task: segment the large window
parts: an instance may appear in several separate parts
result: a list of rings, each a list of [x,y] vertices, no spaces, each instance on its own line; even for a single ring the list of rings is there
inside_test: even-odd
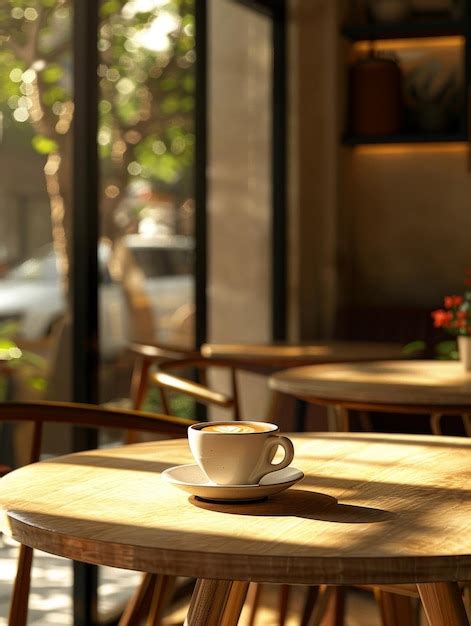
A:
[[[98,246],[100,285],[99,314],[102,400],[128,394],[130,364],[124,348],[130,339],[168,342],[192,347],[194,340],[194,212],[193,185],[195,82],[195,29],[193,0],[103,0],[99,6],[98,50],[99,112],[98,145],[100,161],[100,236]],[[24,355],[6,392],[13,399],[38,397],[56,399],[70,398],[70,351],[62,347],[58,364],[57,345],[68,341],[72,332],[66,314],[73,287],[70,283],[73,163],[72,158],[74,106],[72,36],[74,20],[72,0],[9,0],[0,8],[0,163],[3,174],[0,181],[0,340],[15,343]]]
[[[0,400],[91,400],[76,393],[76,378],[94,375],[78,366],[73,347],[79,323],[91,312],[72,303],[88,301],[74,283],[72,267],[87,273],[86,250],[95,244],[98,261],[99,382],[96,400],[106,401],[128,396],[132,361],[125,347],[130,340],[165,342],[190,347],[194,346],[194,217],[193,168],[195,145],[195,12],[193,0],[103,0],[99,3],[96,35],[88,29],[87,36],[98,47],[97,77],[89,66],[82,85],[76,80],[90,56],[86,41],[73,43],[85,10],[94,11],[97,5],[89,0],[2,0],[0,12],[0,359],[8,361],[10,375],[0,378]],[[76,146],[87,143],[98,150],[99,210],[99,236],[76,247],[77,195],[90,199],[79,207],[86,214],[97,210],[92,179],[82,176],[85,163],[78,160]],[[28,427],[19,432],[4,428],[0,432],[1,461],[19,465],[27,460]],[[83,119],[84,90],[96,80],[99,92],[89,119],[98,116],[97,137],[74,131],[77,119]],[[70,432],[55,427],[45,434],[45,452],[54,454],[68,451],[72,444]],[[56,614],[64,625],[72,622],[71,601],[59,590],[47,592],[57,601]],[[113,586],[106,578],[100,599],[112,598],[130,584]],[[52,575],[68,581],[63,567],[56,569],[52,559],[48,564]],[[31,604],[34,620],[41,614],[41,601]],[[84,287],[93,290],[94,276],[85,276]],[[8,603],[0,601],[0,624]],[[39,575],[40,584],[46,588],[52,582]],[[14,558],[9,547],[0,559]],[[84,346],[93,343],[82,336]],[[76,190],[80,179],[84,189]]]
[[[101,4],[98,44],[99,52],[99,129],[98,136],[101,178],[101,244],[103,248],[103,262],[109,270],[100,287],[100,342],[102,362],[101,398],[108,400],[127,391],[130,356],[124,351],[127,340],[154,341],[190,347],[194,346],[194,209],[193,186],[195,83],[195,25],[193,0],[131,0],[127,1],[103,0]]]

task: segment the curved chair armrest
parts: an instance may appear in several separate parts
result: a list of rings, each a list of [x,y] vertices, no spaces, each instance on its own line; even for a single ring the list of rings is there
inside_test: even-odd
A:
[[[228,408],[232,407],[234,403],[232,398],[219,392],[212,391],[203,385],[162,372],[152,372],[150,375],[151,382],[160,388],[167,391],[174,391],[182,393],[204,404],[213,405]]]

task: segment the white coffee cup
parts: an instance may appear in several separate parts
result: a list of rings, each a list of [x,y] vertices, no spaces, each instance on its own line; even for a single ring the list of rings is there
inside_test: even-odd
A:
[[[191,451],[197,463],[212,483],[223,485],[241,485],[258,484],[261,478],[267,474],[287,467],[292,462],[294,455],[293,443],[287,437],[276,434],[280,431],[277,425],[264,422],[240,421],[230,422],[205,422],[193,425],[188,428],[188,438]],[[285,452],[283,460],[276,464],[271,463],[279,446],[283,447]]]

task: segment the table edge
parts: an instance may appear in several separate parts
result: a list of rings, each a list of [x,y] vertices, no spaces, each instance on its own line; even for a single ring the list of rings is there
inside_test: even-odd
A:
[[[304,557],[304,559],[266,555],[260,568],[261,559],[257,555],[219,554],[181,550],[132,546],[113,542],[75,537],[33,526],[12,511],[4,512],[9,526],[3,529],[7,535],[25,545],[59,556],[82,562],[150,573],[185,576],[197,578],[215,578],[214,572],[217,567],[228,572],[227,580],[234,580],[294,584],[386,584],[471,581],[471,555],[399,557]],[[328,563],[330,571],[334,563],[335,575],[326,573],[324,567]],[[348,565],[348,575],[344,571],[345,561]],[[368,569],[365,573],[365,562],[368,562]]]

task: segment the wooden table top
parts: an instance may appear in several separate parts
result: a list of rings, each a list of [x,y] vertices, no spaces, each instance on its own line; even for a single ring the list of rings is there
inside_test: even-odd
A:
[[[296,453],[294,464],[307,474],[297,486],[264,502],[247,504],[212,504],[198,501],[161,480],[160,473],[169,466],[192,461],[186,440],[149,443],[104,450],[96,450],[49,460],[17,470],[0,480],[1,523],[4,530],[21,542],[49,552],[82,561],[143,571],[209,578],[315,584],[388,583],[471,580],[471,501],[468,483],[471,472],[471,442],[464,438],[391,435],[330,433],[293,436]]]
[[[233,344],[215,344],[207,343],[202,345],[201,352],[206,358],[225,359],[245,365],[250,364],[267,367],[273,370],[311,364],[350,361],[356,361],[394,359],[405,359],[411,356],[404,351],[402,344],[388,343],[345,341],[320,341],[307,344],[288,344],[284,343],[260,344],[241,343]]]
[[[460,406],[467,405],[471,406],[471,373],[464,370],[462,364],[456,361],[437,361],[416,360],[412,361],[388,361],[323,365],[290,369],[273,375],[269,383],[271,388],[284,393],[307,399],[332,400],[386,404],[411,404]]]

